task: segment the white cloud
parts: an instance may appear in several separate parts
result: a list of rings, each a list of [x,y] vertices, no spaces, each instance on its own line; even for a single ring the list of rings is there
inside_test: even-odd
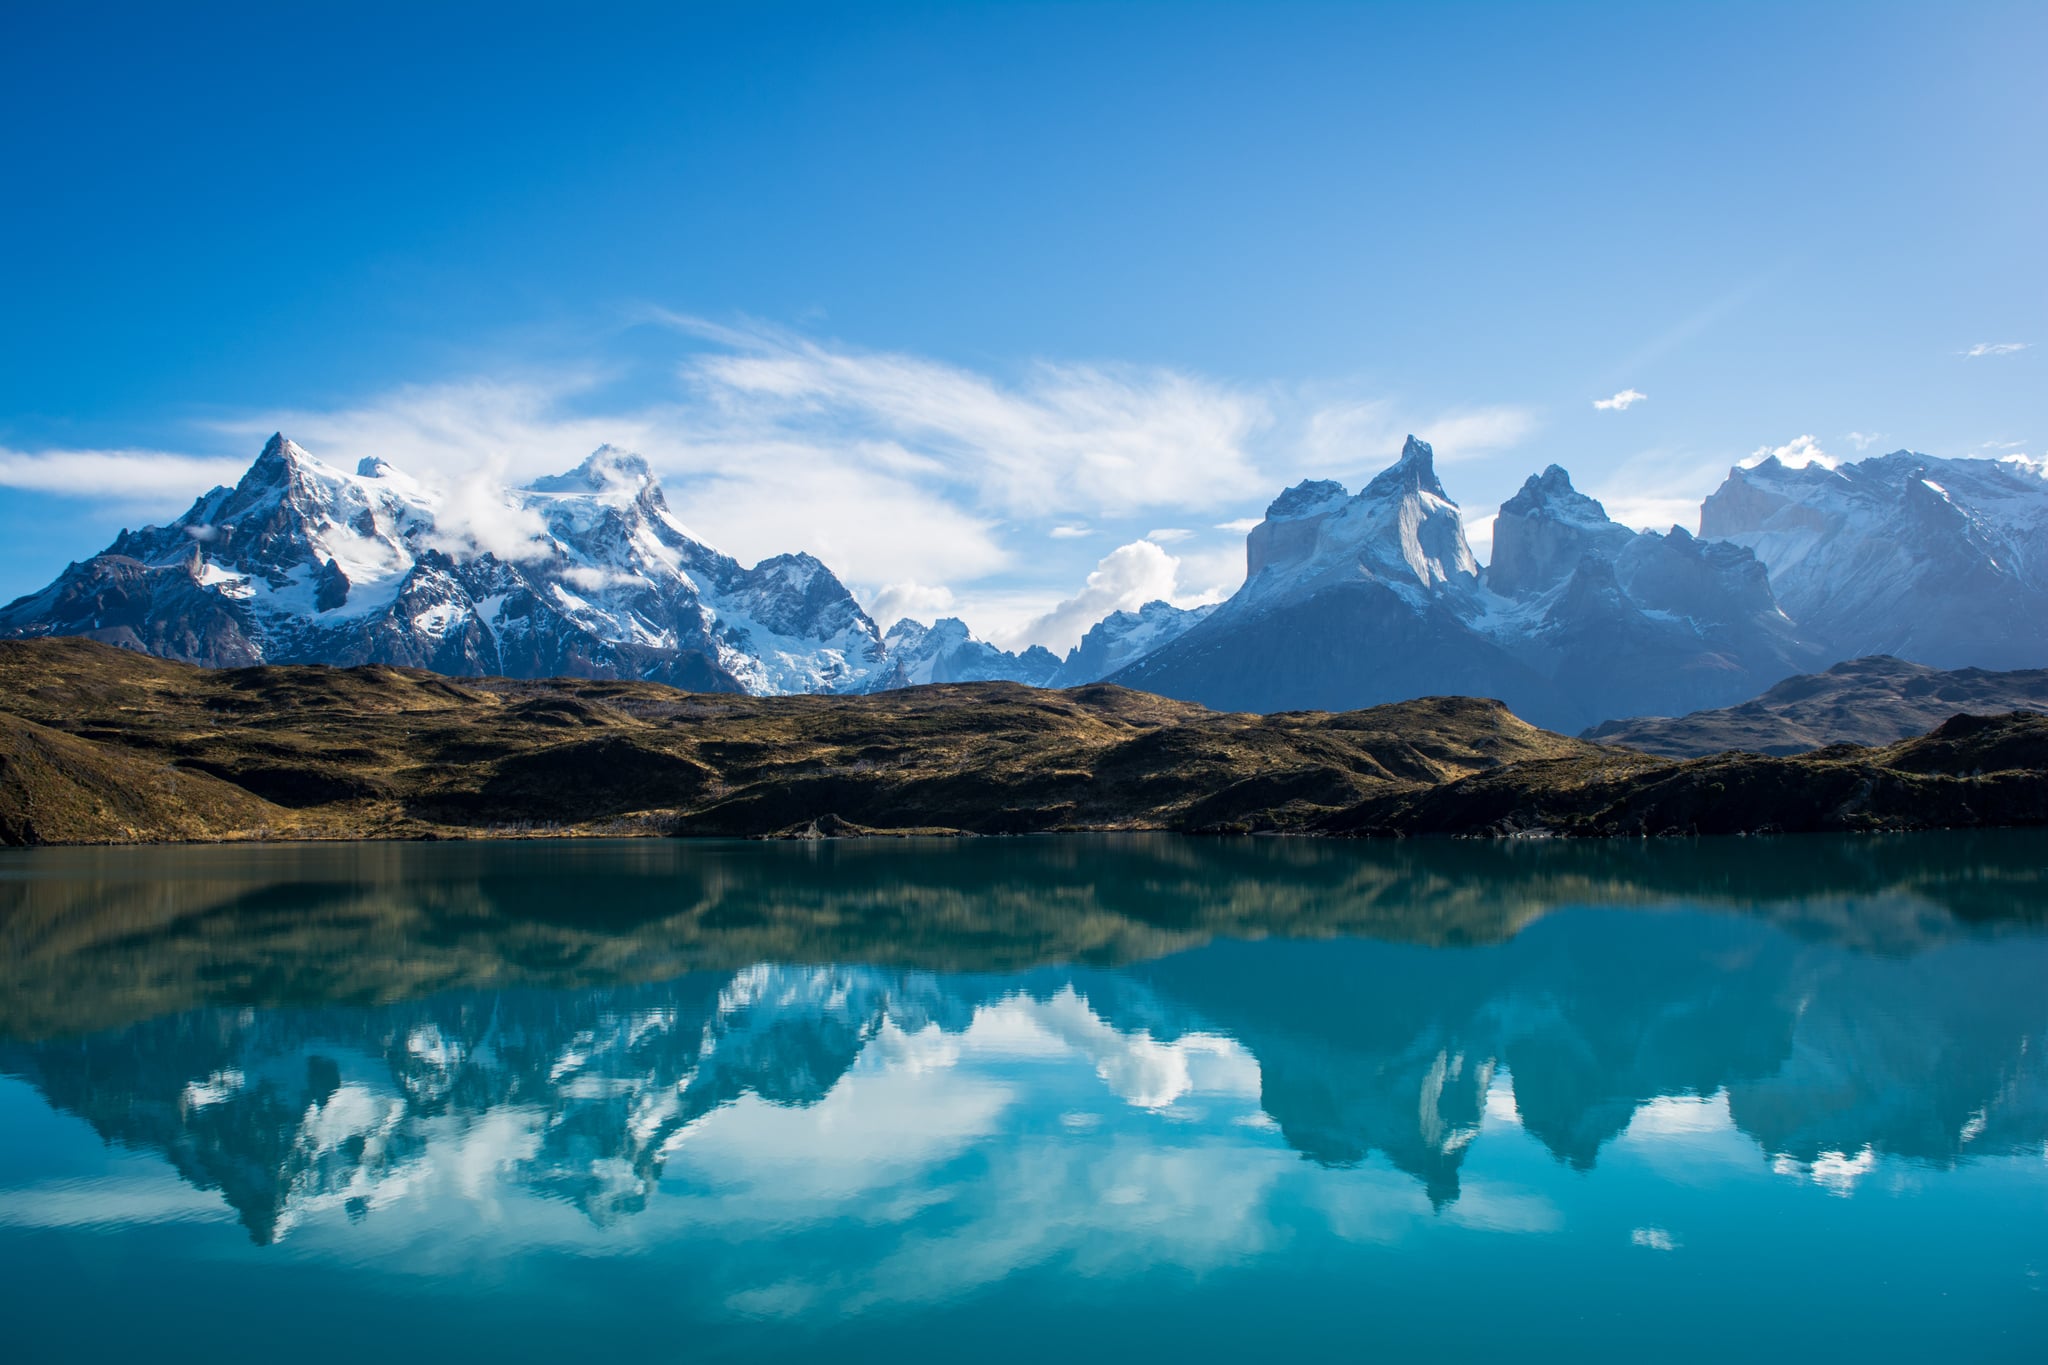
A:
[[[1190,530],[1182,528],[1161,528],[1148,531],[1144,539],[1160,544],[1171,544],[1191,539],[1195,533]]]
[[[1240,535],[1247,534],[1265,519],[1261,516],[1250,516],[1216,524],[1214,529]]]
[[[1703,459],[1686,451],[1654,446],[1632,456],[1584,491],[1602,502],[1610,517],[1620,524],[1641,530],[1665,531],[1675,525],[1697,533],[1701,501],[1725,479],[1728,467],[1724,458]]]
[[[1073,539],[1084,538],[1092,534],[1091,528],[1082,524],[1059,524],[1052,527],[1048,534],[1054,539]]]
[[[235,483],[247,467],[247,460],[214,459],[143,450],[62,450],[21,452],[0,448],[0,486],[92,499],[167,500],[182,504],[215,486]]]
[[[508,497],[501,469],[485,466],[458,477],[447,486],[435,518],[434,547],[452,554],[471,552],[491,554],[502,560],[517,562],[545,558],[550,552],[545,523],[537,512],[515,505]],[[586,588],[597,588],[601,583],[583,583]]]
[[[1853,431],[1846,434],[1845,438],[1859,451],[1865,450],[1882,438],[1882,433],[1867,433],[1859,431]]]
[[[1635,1246],[1658,1251],[1668,1252],[1676,1249],[1679,1243],[1667,1230],[1657,1227],[1638,1227],[1631,1232],[1631,1242]]]
[[[1841,461],[1822,450],[1814,436],[1808,434],[1796,437],[1792,441],[1778,447],[1762,446],[1741,463],[1746,467],[1752,467],[1774,457],[1783,465],[1796,468],[1817,465],[1830,469],[1836,467]]]
[[[1088,628],[1113,611],[1134,609],[1149,601],[1173,598],[1180,562],[1151,540],[1140,540],[1117,548],[1099,562],[1080,592],[1024,626],[1016,634],[1023,641],[1043,644],[1061,654],[1075,645]]]
[[[1475,557],[1482,563],[1490,562],[1495,523],[1498,512],[1481,516],[1472,516],[1464,518],[1464,525],[1467,541]]]
[[[1980,358],[2012,354],[2029,348],[2032,343],[2018,342],[2005,342],[2003,343],[1978,343],[1959,353],[1968,358]]]
[[[1099,515],[1212,505],[1259,490],[1266,482],[1248,448],[1248,439],[1270,421],[1265,402],[1252,395],[1164,368],[1038,363],[1016,385],[918,356],[837,349],[771,330],[736,331],[678,322],[729,347],[691,360],[684,373],[714,408],[752,431],[844,441],[850,430],[901,442],[930,460],[929,472],[971,492],[980,505],[1014,516],[1089,510]]]
[[[1597,410],[1606,410],[1623,411],[1635,404],[1646,399],[1647,395],[1631,387],[1621,390],[1608,399],[1593,399],[1592,406]]]
[[[928,624],[936,618],[950,614],[955,602],[954,594],[947,587],[908,582],[886,584],[875,593],[867,604],[868,613],[885,629],[907,616]]]

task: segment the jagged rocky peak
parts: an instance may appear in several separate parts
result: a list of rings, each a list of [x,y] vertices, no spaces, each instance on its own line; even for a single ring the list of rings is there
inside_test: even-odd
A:
[[[628,498],[636,496],[643,490],[656,487],[656,481],[648,462],[640,454],[607,444],[601,446],[574,469],[563,474],[537,478],[525,485],[530,491],[551,493],[623,495]]]
[[[1361,497],[1378,498],[1409,494],[1423,493],[1448,504],[1450,500],[1435,470],[1433,446],[1411,434],[1406,438],[1402,452],[1395,463],[1375,477],[1361,493]]]
[[[1501,506],[1495,523],[1492,559],[1485,573],[1487,587],[1510,598],[1545,591],[1568,578],[1583,557],[1612,557],[1631,541],[1635,533],[1610,519],[1601,503],[1573,487],[1568,472],[1555,463],[1527,480],[1519,491]]]
[[[272,434],[245,475],[245,482],[252,478],[263,483],[273,483],[291,468],[314,462],[309,453],[288,438],[280,431]]]
[[[1465,539],[1460,512],[1436,476],[1430,444],[1410,435],[1398,459],[1352,498],[1334,481],[1308,481],[1287,490],[1270,505],[1266,517],[1247,538],[1247,578],[1254,597],[1318,590],[1338,581],[1364,578],[1411,585],[1426,591],[1475,585],[1479,569]]]
[[[1285,490],[1270,503],[1264,515],[1268,521],[1294,520],[1332,510],[1351,496],[1343,484],[1329,480],[1306,480]]]

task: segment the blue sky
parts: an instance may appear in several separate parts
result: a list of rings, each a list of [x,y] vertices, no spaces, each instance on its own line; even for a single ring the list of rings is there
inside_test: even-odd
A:
[[[1638,525],[1682,520],[1734,461],[1802,439],[1839,458],[1905,446],[1941,455],[2041,453],[2048,444],[2048,5],[1338,5],[99,6],[16,2],[0,13],[0,301],[0,599],[33,589],[128,525],[163,518],[249,461],[275,427],[338,463],[374,452],[426,475],[523,477],[572,465],[603,439],[648,453],[686,523],[744,560],[795,548],[820,553],[882,614],[956,612],[989,637],[1067,643],[1082,619],[1141,595],[1214,596],[1241,573],[1241,522],[1304,476],[1359,483],[1414,429],[1437,440],[1444,480],[1478,527],[1527,474],[1555,461]]]

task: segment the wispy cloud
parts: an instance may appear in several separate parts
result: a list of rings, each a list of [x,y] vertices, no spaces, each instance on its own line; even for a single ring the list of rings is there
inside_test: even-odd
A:
[[[1978,343],[1959,353],[1966,358],[1980,358],[2007,355],[2030,348],[2031,343],[2019,342],[2005,342],[2003,343]]]
[[[1052,527],[1048,533],[1051,538],[1060,540],[1084,538],[1092,534],[1091,528],[1086,525],[1078,524],[1057,524]]]
[[[247,467],[247,460],[215,459],[143,450],[62,450],[22,452],[0,448],[0,486],[91,499],[129,501],[170,501],[181,504],[217,485],[234,483]]]
[[[1149,509],[1224,505],[1263,487],[1266,480],[1250,450],[1249,440],[1271,420],[1265,401],[1253,395],[1164,368],[1037,363],[1014,384],[922,357],[834,348],[773,330],[709,329],[729,349],[693,358],[684,375],[715,410],[740,430],[798,440],[880,439],[914,450],[925,459],[924,472],[968,492],[982,508],[1005,515],[1073,514],[1121,515]]]
[[[1851,431],[1844,437],[1859,451],[1865,450],[1882,438],[1882,433],[1867,433],[1859,431]]]
[[[955,596],[948,587],[907,582],[886,585],[872,595],[866,606],[871,615],[885,630],[899,620],[908,617],[929,623],[936,618],[950,613],[955,605]]]
[[[1631,387],[1621,390],[1609,398],[1592,400],[1592,406],[1597,410],[1607,410],[1622,411],[1646,399],[1647,395]]]
[[[1216,524],[1214,529],[1238,535],[1245,535],[1262,522],[1264,517],[1252,516]]]

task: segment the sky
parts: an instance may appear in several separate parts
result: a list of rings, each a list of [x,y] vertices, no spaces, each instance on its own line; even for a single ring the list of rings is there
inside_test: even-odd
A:
[[[0,31],[0,601],[34,590],[129,526],[170,519],[213,483],[233,481],[275,429],[344,468],[372,453],[425,478],[518,480],[571,467],[605,441],[645,453],[689,527],[742,561],[806,549],[828,562],[880,620],[953,614],[1001,644],[1069,646],[1093,618],[1149,599],[1216,600],[1242,580],[1244,531],[1280,489],[1308,477],[1359,484],[1423,434],[1484,558],[1494,508],[1550,462],[1633,526],[1685,524],[1731,466],[1766,450],[1847,459],[1897,448],[1991,458],[2048,451],[2048,4],[855,4],[105,6],[9,0]]]

